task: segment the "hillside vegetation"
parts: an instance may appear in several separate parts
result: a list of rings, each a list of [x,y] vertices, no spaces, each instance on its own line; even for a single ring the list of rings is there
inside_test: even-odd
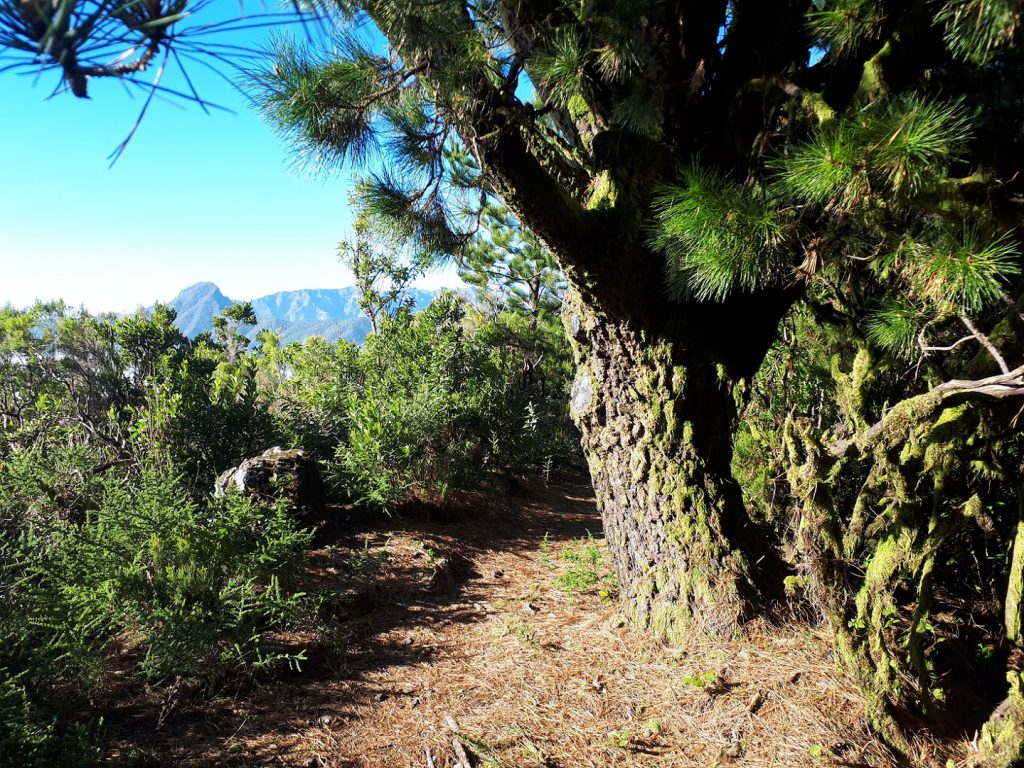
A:
[[[489,486],[507,477],[553,478],[577,455],[576,440],[567,416],[567,350],[547,310],[520,317],[515,308],[493,306],[487,313],[448,293],[417,314],[407,296],[382,308],[377,331],[361,346],[314,337],[282,347],[276,334],[262,331],[253,349],[241,332],[252,319],[249,308],[233,304],[215,318],[215,332],[190,340],[175,328],[175,310],[162,306],[121,318],[96,317],[58,305],[0,310],[0,733],[0,763],[13,766],[90,765],[100,760],[106,739],[102,711],[89,714],[89,702],[119,674],[171,692],[183,685],[211,695],[241,677],[262,680],[301,669],[312,658],[308,646],[331,645],[346,614],[328,591],[303,591],[299,582],[318,519],[343,503],[384,516],[412,503],[442,506],[455,491]],[[299,447],[321,467],[329,493],[302,517],[282,488],[280,500],[213,492],[217,475],[271,446]],[[282,633],[303,632],[303,644],[284,642]]]

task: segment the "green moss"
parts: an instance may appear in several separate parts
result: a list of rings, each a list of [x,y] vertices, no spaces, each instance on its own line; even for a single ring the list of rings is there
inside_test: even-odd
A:
[[[574,120],[579,120],[590,114],[590,110],[584,98],[578,94],[574,94],[568,99],[567,108]]]
[[[931,608],[932,578],[940,548],[968,519],[975,518],[982,527],[988,512],[977,494],[965,499],[946,487],[947,478],[957,480],[949,486],[954,489],[971,463],[970,442],[982,434],[977,409],[968,403],[949,408],[935,391],[898,402],[874,425],[879,401],[871,386],[877,373],[868,350],[860,350],[847,372],[836,357],[831,368],[837,383],[837,403],[854,432],[857,452],[844,452],[842,457],[830,456],[807,420],[787,419],[783,440],[789,485],[801,508],[797,543],[811,569],[811,596],[821,601],[834,630],[836,656],[865,692],[867,721],[895,749],[907,749],[907,742],[893,713],[920,706],[927,717],[933,705],[934,673],[924,649]],[[989,729],[993,754],[1006,754],[1006,745],[1019,744],[1024,728],[1024,711],[1015,725],[1003,719]],[[858,490],[843,487],[853,472],[859,473]],[[1001,757],[994,767],[1005,768],[1011,764]],[[837,511],[832,493],[846,505]],[[909,628],[905,608],[908,604],[913,608]],[[847,569],[846,562],[864,567]]]
[[[670,541],[680,544],[684,544],[692,542],[693,538],[693,526],[691,520],[688,516],[683,515],[672,521],[666,525],[666,533]]]
[[[678,396],[682,395],[686,384],[687,376],[686,369],[682,366],[677,365],[673,367],[672,382],[672,391],[674,395]]]
[[[836,115],[835,111],[831,108],[820,93],[809,91],[804,91],[801,96],[801,104],[804,109],[813,115],[819,124],[823,126],[831,122],[835,119]]]
[[[978,765],[984,768],[1017,768],[1024,763],[1024,673],[1012,671],[1006,676],[1010,685],[1008,696],[985,725],[979,743],[980,757]]]
[[[836,356],[831,359],[831,371],[836,384],[836,398],[840,411],[853,427],[859,431],[867,427],[868,423],[867,411],[868,395],[871,386],[877,377],[878,369],[874,355],[867,347],[861,347],[855,356],[850,372],[846,373],[842,370],[840,357]]]
[[[680,604],[661,604],[655,607],[652,612],[651,623],[652,630],[657,638],[673,646],[681,646],[686,638],[686,632],[691,616],[684,602]]]
[[[674,436],[678,425],[675,410],[675,401],[667,401],[664,406],[664,430],[663,439],[667,440]]]
[[[745,379],[738,379],[734,384],[732,388],[732,394],[734,402],[738,411],[742,411],[747,401],[748,391],[748,386]]]
[[[656,591],[660,593],[670,584],[670,580],[666,566],[657,567],[653,572],[653,580]]]
[[[865,432],[858,441],[859,447],[865,451],[874,450],[876,454],[890,450],[894,447],[901,445],[917,426],[926,421],[941,403],[942,394],[933,391],[928,393],[902,401],[892,408],[882,421],[880,429],[873,432]]]
[[[604,171],[595,177],[591,193],[586,205],[589,210],[597,210],[613,208],[618,200],[618,189],[609,171]]]
[[[861,103],[867,103],[884,97],[889,92],[885,80],[884,71],[887,59],[893,55],[893,46],[891,41],[884,43],[882,48],[863,65],[862,74],[855,98]]]
[[[647,474],[650,466],[650,458],[647,451],[639,448],[631,452],[630,469],[634,481],[639,482],[643,480]]]
[[[805,576],[789,575],[784,580],[784,588],[787,595],[796,598],[802,598],[805,594],[810,584],[809,578]]]
[[[1004,606],[1006,633],[1007,639],[1019,646],[1024,647],[1024,600],[1024,537],[1024,518],[1018,522],[1011,556],[1010,571]]]

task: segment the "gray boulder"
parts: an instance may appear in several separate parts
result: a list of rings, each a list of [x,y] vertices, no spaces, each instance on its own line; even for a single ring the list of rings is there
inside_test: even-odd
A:
[[[273,447],[259,455],[245,460],[236,467],[223,472],[216,481],[215,496],[222,496],[232,490],[263,501],[275,501],[283,497],[299,509],[320,509],[326,502],[326,489],[316,462],[306,456],[304,450]]]

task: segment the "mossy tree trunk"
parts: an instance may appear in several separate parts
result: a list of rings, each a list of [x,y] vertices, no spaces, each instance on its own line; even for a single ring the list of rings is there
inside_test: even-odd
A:
[[[1011,646],[1010,656],[1007,667],[1008,695],[996,709],[984,727],[980,744],[980,764],[986,768],[1007,768],[1024,765],[1024,500],[1022,506],[1011,555],[1010,569],[1004,604],[1006,639]]]
[[[970,525],[995,534],[997,527],[989,510],[997,495],[972,481],[988,459],[983,434],[994,440],[993,426],[1008,423],[1014,411],[996,408],[1001,399],[1020,396],[1024,367],[978,380],[952,380],[890,406],[881,420],[869,426],[862,409],[871,356],[862,349],[849,375],[836,370],[840,399],[853,436],[824,445],[820,432],[808,419],[788,418],[783,435],[789,485],[800,505],[796,542],[812,598],[832,625],[838,659],[865,691],[867,722],[899,751],[909,752],[906,725],[932,721],[943,710],[955,712],[956,702],[947,699],[926,648],[929,643],[937,577],[960,564],[946,546]],[[1024,761],[1024,691],[1021,595],[1024,590],[1024,523],[1018,521],[1011,547],[1005,598],[1005,639],[1011,646],[1007,668],[1008,694],[984,727],[975,764],[989,768],[1010,768]]]
[[[732,437],[746,389],[745,371],[728,359],[715,359],[688,339],[688,332],[659,320],[673,311],[664,307],[616,315],[579,291],[572,291],[563,312],[577,367],[570,408],[580,430],[625,608],[639,625],[652,628],[659,637],[678,644],[686,631],[703,631],[718,635],[733,634],[743,619],[782,596],[783,565],[780,557],[747,516],[739,486],[731,476]]]

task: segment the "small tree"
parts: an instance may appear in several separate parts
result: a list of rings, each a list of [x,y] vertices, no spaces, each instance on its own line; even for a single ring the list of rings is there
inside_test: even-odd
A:
[[[523,228],[507,208],[500,205],[489,205],[481,212],[482,232],[469,243],[458,263],[460,277],[476,289],[478,303],[496,312],[510,311],[526,317],[531,330],[536,330],[540,324],[557,318],[567,286],[553,255],[532,232]]]
[[[423,266],[416,263],[405,263],[401,258],[398,246],[373,231],[372,224],[363,216],[358,216],[354,225],[354,236],[351,240],[340,243],[338,250],[340,260],[353,272],[360,307],[371,323],[372,333],[378,334],[382,317],[394,317],[399,310],[411,307],[412,301],[409,291],[413,282],[423,274]]]
[[[235,363],[248,346],[250,342],[241,329],[256,325],[258,321],[250,302],[235,302],[223,310],[223,312],[213,318],[214,337],[217,343],[223,350],[228,363]]]

